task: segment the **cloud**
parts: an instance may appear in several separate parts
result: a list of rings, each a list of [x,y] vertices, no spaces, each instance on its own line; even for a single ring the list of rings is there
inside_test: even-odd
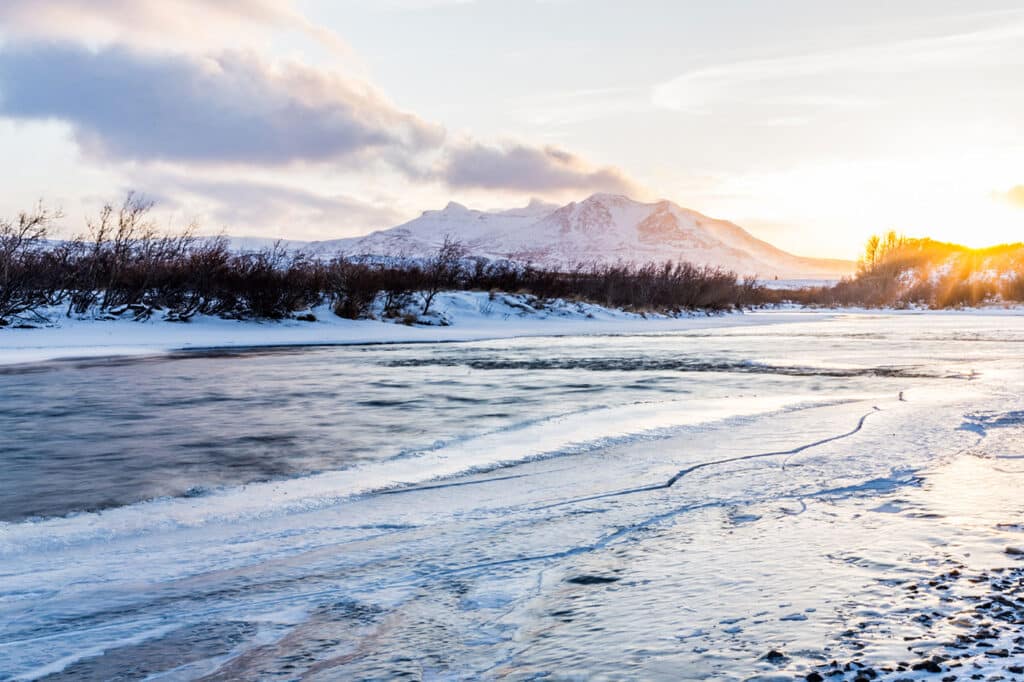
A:
[[[601,191],[628,194],[636,193],[636,185],[619,170],[612,167],[594,168],[576,155],[553,146],[540,148],[518,144],[500,147],[468,142],[452,146],[437,174],[452,188],[473,188],[541,193],[571,190],[591,192]]]
[[[617,87],[554,92],[533,97],[518,113],[535,126],[548,129],[560,126],[571,126],[604,118],[648,112],[652,109],[647,87],[635,87],[623,88]]]
[[[916,73],[926,70],[950,70],[972,65],[1006,66],[1008,50],[1014,50],[1024,38],[1024,22],[1013,21],[995,27],[947,35],[841,48],[830,51],[746,60],[695,69],[655,86],[652,96],[653,104],[664,108],[692,113],[708,113],[719,102],[741,99],[748,104],[765,99],[778,99],[783,96],[803,98],[802,104],[827,108],[861,108],[872,103],[845,93],[850,87],[851,79],[864,76],[873,84],[877,77]],[[812,92],[811,79],[821,88],[840,83],[844,92],[817,95]],[[786,83],[794,86],[793,93],[786,90]]]
[[[1024,208],[1024,185],[1017,185],[1004,192],[996,192],[995,197],[1000,200],[1019,208]]]
[[[14,45],[0,51],[0,117],[21,120],[57,120],[67,123],[80,147],[89,155],[102,160],[269,166],[297,162],[346,162],[350,167],[382,162],[414,181],[441,181],[452,187],[540,192],[575,190],[631,193],[636,187],[620,170],[610,167],[594,167],[576,155],[554,146],[537,147],[520,144],[494,146],[475,141],[454,142],[446,146],[444,129],[400,110],[367,84],[299,63],[270,63],[249,52],[232,52],[210,57],[185,54],[156,54],[125,47],[108,47],[95,51],[68,44]],[[431,167],[428,157],[441,153],[440,167]]]
[[[374,179],[369,186],[381,186],[382,175],[405,186],[403,197],[420,189],[467,189],[549,196],[598,191],[634,194],[637,187],[617,168],[596,166],[561,148],[514,144],[495,145],[464,136],[451,140],[442,126],[400,109],[350,68],[330,70],[292,60],[274,60],[261,56],[259,39],[280,28],[301,30],[330,46],[337,38],[325,28],[313,25],[285,0],[0,0],[0,120],[57,122],[68,132],[87,163],[105,165],[133,180],[174,175],[157,184],[164,208],[203,206],[204,217],[238,230],[315,229],[328,233],[392,226],[402,218],[395,210],[343,196],[327,196],[294,188],[305,178],[322,187],[323,172]],[[265,177],[288,166],[290,187],[239,179]]]
[[[108,47],[95,51],[63,44],[12,46],[0,52],[0,116],[16,119],[56,119],[69,124],[79,145],[89,154],[113,160],[272,164],[382,158],[390,154],[409,155],[441,145],[445,131],[397,108],[366,84],[298,63],[271,64],[249,52],[233,52],[211,57],[143,53],[130,48]]]
[[[299,30],[337,54],[347,54],[350,50],[335,34],[310,22],[294,6],[292,0],[5,0],[0,5],[0,28],[9,36],[32,39],[57,39],[96,44],[125,43],[141,46],[160,44],[181,48],[197,44],[223,46],[226,37],[246,43],[252,42],[254,32],[285,29]]]
[[[403,216],[392,208],[369,203],[344,195],[322,195],[303,189],[260,181],[195,178],[167,173],[154,173],[145,178],[143,195],[157,200],[159,207],[186,211],[198,203],[205,206],[204,217],[216,224],[205,227],[223,228],[235,235],[267,234],[276,236],[286,234],[291,238],[332,238],[390,227],[402,221]]]

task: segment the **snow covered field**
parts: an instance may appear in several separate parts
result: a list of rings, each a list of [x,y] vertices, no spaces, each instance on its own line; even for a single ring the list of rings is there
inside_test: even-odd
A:
[[[0,353],[10,365],[38,358],[154,352],[194,346],[482,339],[460,343],[291,348],[8,366],[0,378],[0,677],[71,679],[399,679],[854,679],[868,668],[877,679],[1024,678],[1021,595],[1024,431],[1024,317],[1014,312],[847,314],[789,311],[674,320],[644,320],[592,310],[528,321],[456,296],[447,303],[453,325],[433,328],[335,321],[268,326],[210,321],[190,325],[80,322],[81,329],[1,330]],[[128,330],[109,345],[97,329]]]

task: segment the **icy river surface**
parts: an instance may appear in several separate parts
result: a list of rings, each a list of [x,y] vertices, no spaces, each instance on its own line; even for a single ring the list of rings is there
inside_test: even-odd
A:
[[[655,334],[518,339],[461,343],[302,348],[176,354],[145,359],[66,361],[4,368],[0,381],[0,679],[746,679],[759,676],[801,677],[835,660],[867,660],[881,675],[932,654],[952,636],[930,621],[957,622],[954,588],[936,594],[927,628],[905,597],[912,582],[926,592],[935,575],[1014,569],[1024,537],[1024,315],[907,313],[901,314],[808,314],[804,321]],[[855,668],[830,678],[855,679]]]

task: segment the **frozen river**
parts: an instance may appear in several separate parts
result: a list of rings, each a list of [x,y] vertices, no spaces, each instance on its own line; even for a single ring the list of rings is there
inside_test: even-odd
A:
[[[1018,457],[1024,454],[1024,317],[1006,314],[808,315],[806,321],[656,334],[181,354],[148,359],[60,362],[6,368],[0,383],[0,678],[153,679],[693,679],[805,674],[830,661],[858,656],[881,665],[927,656],[928,636],[914,634],[916,611],[903,612],[902,587],[954,566],[964,573],[1013,564],[1006,547],[1024,543]]]

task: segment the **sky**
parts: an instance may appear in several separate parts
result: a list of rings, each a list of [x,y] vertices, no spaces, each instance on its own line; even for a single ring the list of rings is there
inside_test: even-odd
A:
[[[635,0],[629,3],[606,0],[3,0],[0,4],[0,145],[4,162],[0,216],[11,216],[41,200],[64,211],[62,230],[79,231],[89,215],[133,189],[157,202],[160,219],[170,226],[196,222],[202,231],[308,240],[352,236],[398,224],[453,200],[479,209],[525,205],[532,197],[564,203],[603,190],[646,200],[664,199],[741,225],[759,237],[800,255],[855,258],[869,234],[889,230],[980,246],[1024,239],[1024,15],[1019,1],[817,0]]]

